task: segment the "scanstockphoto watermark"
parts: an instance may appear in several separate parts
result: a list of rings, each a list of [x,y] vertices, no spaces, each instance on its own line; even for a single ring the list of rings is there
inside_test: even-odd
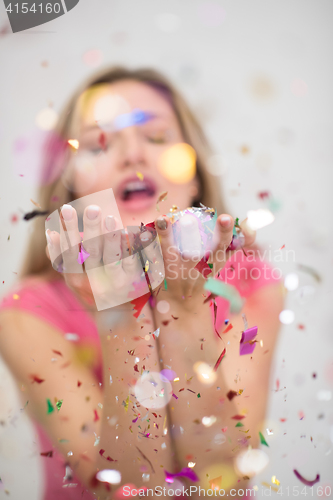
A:
[[[208,252],[205,257],[214,276],[225,266],[228,261],[228,265],[223,280],[226,282],[235,280],[259,280],[272,278],[278,280],[282,279],[283,274],[281,268],[276,264],[296,262],[296,255],[295,250],[290,249],[286,251],[274,250],[270,247],[267,249],[247,249],[245,253],[238,249],[237,254],[228,255],[223,248],[214,252]],[[202,259],[202,255],[191,255],[190,257],[183,255],[180,263],[178,257],[178,251],[177,247],[170,247],[168,254],[168,263],[166,266],[168,279],[197,279],[201,273],[196,266]]]
[[[131,497],[135,496],[144,497],[155,497],[153,496],[162,497],[190,497],[194,495],[205,497],[225,497],[229,496],[234,497],[242,497],[247,498],[252,496],[255,497],[255,490],[251,488],[243,489],[232,489],[227,492],[223,489],[206,489],[199,486],[194,486],[178,488],[174,488],[162,486],[157,486],[153,489],[149,488],[143,488],[137,489],[133,488],[129,485],[127,485],[122,488],[123,497]]]

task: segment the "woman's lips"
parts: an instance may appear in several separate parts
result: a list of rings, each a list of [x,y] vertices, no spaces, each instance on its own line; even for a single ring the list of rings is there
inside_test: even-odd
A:
[[[116,198],[119,205],[123,210],[134,211],[146,210],[156,204],[156,197],[157,187],[154,181],[146,176],[141,180],[136,176],[131,176],[121,183],[116,191]]]

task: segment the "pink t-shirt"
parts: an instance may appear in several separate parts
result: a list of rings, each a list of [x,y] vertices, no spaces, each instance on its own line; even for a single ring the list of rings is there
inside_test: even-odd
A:
[[[76,343],[81,346],[95,352],[95,362],[92,369],[98,380],[102,384],[102,357],[100,341],[96,325],[89,314],[62,280],[58,280],[47,282],[40,282],[33,278],[27,278],[20,284],[13,287],[0,304],[0,309],[7,308],[21,309],[35,315],[56,327],[63,335],[76,334],[77,338]],[[75,476],[69,481],[64,481],[66,459],[55,448],[42,427],[36,423],[36,428],[38,435],[41,452],[53,451],[53,457],[43,457],[45,475],[44,479],[45,485],[44,500],[90,500],[96,498],[90,494]],[[218,277],[226,283],[234,286],[244,299],[265,285],[278,282],[280,279],[269,264],[257,258],[245,258],[243,252],[239,249],[229,260]],[[216,297],[217,310],[215,328],[220,329],[229,315],[229,301],[220,297]],[[68,484],[77,484],[76,487],[65,486]],[[14,299],[15,295],[19,295],[19,299]]]

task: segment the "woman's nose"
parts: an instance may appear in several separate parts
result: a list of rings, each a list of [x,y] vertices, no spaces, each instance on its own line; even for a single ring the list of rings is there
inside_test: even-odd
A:
[[[138,131],[135,126],[132,126],[122,130],[122,139],[120,143],[119,160],[119,166],[122,168],[130,166],[136,166],[145,164],[144,149],[142,140]]]

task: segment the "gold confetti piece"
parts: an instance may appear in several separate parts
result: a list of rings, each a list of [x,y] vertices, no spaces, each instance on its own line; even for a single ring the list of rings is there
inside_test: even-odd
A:
[[[280,485],[280,481],[277,479],[275,475],[273,475],[271,480],[273,484]]]
[[[36,207],[41,208],[41,205],[33,200],[34,199],[30,199],[30,200]]]
[[[127,412],[128,411],[129,403],[129,396],[127,396],[124,407],[125,407],[125,411]]]
[[[171,209],[170,210],[171,213],[173,213],[177,211],[178,211],[178,207],[176,205],[172,205]]]
[[[239,389],[238,393],[240,396],[243,392],[243,389]]]
[[[145,272],[148,272],[149,268],[149,262],[147,259],[145,266]]]
[[[14,300],[18,300],[20,298],[19,295],[15,294],[13,294],[13,298]]]
[[[162,192],[159,196],[156,203],[158,203],[166,200],[166,199],[168,192],[166,191],[164,192]]]
[[[140,181],[142,181],[144,178],[144,176],[141,172],[137,171],[136,174]]]
[[[69,145],[73,147],[73,148],[77,150],[79,147],[79,141],[74,139],[70,140],[72,139],[70,139],[67,141]]]
[[[270,484],[264,481],[261,484],[269,489],[274,490],[272,491],[278,492],[278,488],[275,487],[270,485]]]
[[[174,380],[174,382],[176,382],[180,380],[179,377],[176,377]]]

